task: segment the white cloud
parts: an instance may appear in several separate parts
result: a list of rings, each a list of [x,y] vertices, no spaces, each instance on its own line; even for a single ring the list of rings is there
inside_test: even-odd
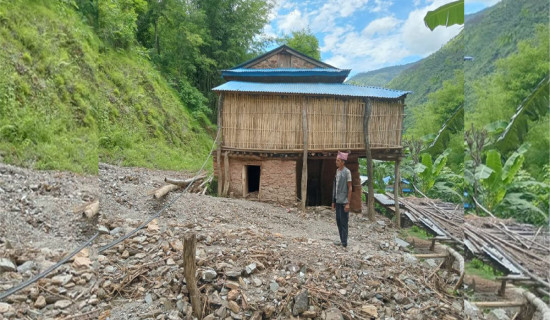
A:
[[[320,9],[312,11],[310,15],[312,21],[311,28],[313,32],[327,32],[335,28],[335,20],[341,18],[346,18],[365,9],[369,0],[329,0],[328,2],[324,3]]]
[[[301,30],[307,27],[308,25],[307,17],[304,17],[299,9],[295,9],[287,15],[281,17],[277,24],[279,30],[285,33],[292,33],[290,32]]]
[[[326,34],[323,39],[324,45],[321,49],[323,54],[332,53],[333,57],[326,59],[328,63],[340,68],[350,68],[356,72],[367,71],[397,64],[401,60],[411,55],[424,57],[437,50],[450,39],[459,33],[462,27],[456,26],[445,28],[440,27],[431,32],[424,24],[423,19],[428,10],[432,10],[451,0],[435,0],[428,5],[411,11],[405,20],[400,20],[391,14],[372,21],[360,32],[351,28],[335,28]]]
[[[375,0],[375,2],[376,6],[374,8],[370,9],[370,12],[376,13],[381,12],[388,12],[390,7],[393,5],[393,1]]]
[[[367,37],[373,36],[377,34],[382,35],[390,33],[399,25],[401,21],[392,16],[388,16],[386,17],[371,21],[364,29],[362,32],[363,35]]]

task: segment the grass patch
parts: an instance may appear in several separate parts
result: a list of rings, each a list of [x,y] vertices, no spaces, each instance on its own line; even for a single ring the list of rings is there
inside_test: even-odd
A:
[[[403,237],[408,238],[408,237],[417,238],[425,240],[427,240],[431,239],[431,237],[427,231],[417,226],[413,225],[411,228],[403,229],[401,230],[402,234]]]
[[[495,280],[499,276],[503,276],[503,273],[495,269],[491,266],[476,258],[473,259],[465,263],[465,273],[468,275],[478,276],[478,277],[489,280]]]

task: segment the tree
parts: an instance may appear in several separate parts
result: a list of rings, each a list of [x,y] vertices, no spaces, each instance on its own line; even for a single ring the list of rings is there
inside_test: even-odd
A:
[[[319,41],[311,31],[307,28],[299,31],[294,31],[291,35],[287,35],[277,40],[277,42],[280,46],[284,44],[298,51],[315,59],[320,60],[321,58],[319,45]]]

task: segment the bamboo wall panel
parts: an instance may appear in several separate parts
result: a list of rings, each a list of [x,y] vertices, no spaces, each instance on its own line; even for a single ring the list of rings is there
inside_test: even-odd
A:
[[[365,106],[362,99],[354,98],[330,97],[318,97],[291,95],[286,96],[278,95],[252,95],[233,93],[228,93],[224,96],[222,123],[224,147],[229,148],[249,150],[303,150],[302,121],[301,111],[303,104],[307,104],[308,150],[313,151],[344,150],[353,150],[364,149],[363,124],[363,117]],[[401,132],[404,106],[401,100],[372,100],[372,113],[369,126],[372,148],[395,148],[401,146]]]

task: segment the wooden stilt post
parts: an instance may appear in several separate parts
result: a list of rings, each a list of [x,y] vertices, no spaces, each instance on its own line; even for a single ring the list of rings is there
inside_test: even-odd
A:
[[[307,107],[305,99],[303,102],[302,113],[303,138],[303,163],[302,167],[301,190],[301,207],[304,212],[306,207],[307,193],[307,181],[308,177],[307,172],[308,168],[307,167],[307,161],[308,141],[307,118]]]
[[[402,228],[401,227],[401,218],[399,202],[399,197],[400,177],[399,166],[400,160],[398,157],[395,162],[394,175],[394,194],[395,210],[396,224],[398,229]]]
[[[223,189],[223,196],[227,196],[228,194],[230,181],[229,172],[229,159],[228,155],[229,153],[227,150],[224,154],[224,170]]]
[[[183,254],[184,262],[184,274],[186,281],[186,286],[189,292],[192,307],[194,315],[199,319],[202,319],[202,304],[200,300],[200,293],[197,287],[195,272],[196,239],[196,235],[193,233],[189,233],[184,236],[184,250]]]
[[[222,135],[223,131],[222,126],[222,115],[223,97],[223,93],[220,93],[218,104],[218,112],[217,119],[218,133],[217,152],[216,156],[218,177],[217,178],[217,193],[219,197],[222,193],[223,174],[221,168],[221,157]]]
[[[365,105],[365,110],[363,120],[363,126],[365,146],[366,156],[367,160],[368,190],[367,200],[368,210],[368,217],[370,221],[375,221],[374,202],[374,190],[373,185],[374,181],[373,170],[373,166],[370,146],[369,133],[368,135],[369,122],[371,114],[371,109],[372,107],[369,99],[364,99]]]

